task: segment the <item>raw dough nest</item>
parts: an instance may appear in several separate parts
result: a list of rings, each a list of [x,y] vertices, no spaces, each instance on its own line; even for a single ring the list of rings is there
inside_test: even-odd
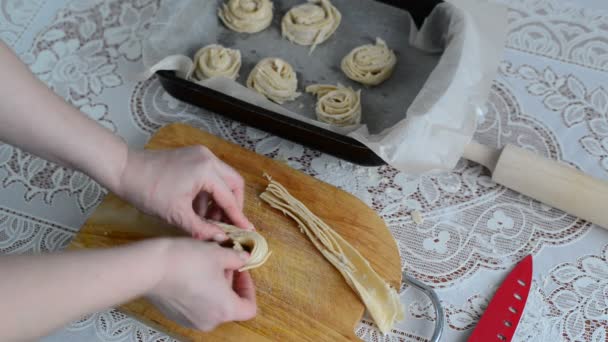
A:
[[[267,261],[271,254],[267,242],[263,236],[254,231],[249,231],[230,225],[219,222],[212,222],[217,225],[225,232],[229,239],[223,244],[228,244],[233,249],[239,251],[247,251],[250,255],[250,256],[246,264],[238,271],[244,271],[259,267]]]
[[[296,99],[300,94],[297,90],[297,75],[291,66],[285,61],[279,58],[265,58],[258,63],[250,73],[246,83],[248,87],[267,97],[269,99],[279,104]]]
[[[267,28],[271,23],[273,15],[273,3],[269,0],[228,0],[219,10],[218,14],[220,18],[227,27],[234,31],[244,33],[254,33],[259,32]]]
[[[341,21],[341,13],[327,0],[309,0],[308,3],[296,6],[289,10],[282,19],[282,35],[290,41],[300,45],[308,46],[312,44],[311,53],[317,45],[325,41],[335,32]]]
[[[319,121],[338,126],[343,126],[360,124],[362,111],[361,109],[360,90],[356,91],[349,87],[345,87],[339,83],[338,86],[317,84],[306,87],[306,92],[314,94],[318,97],[316,108],[316,114]]]
[[[201,80],[217,76],[223,76],[235,80],[238,76],[241,65],[241,54],[239,50],[227,48],[217,44],[210,44],[198,50],[194,57],[195,68],[194,73],[194,79]]]
[[[378,85],[390,77],[396,64],[396,56],[394,52],[388,48],[385,42],[381,39],[377,37],[375,45],[370,44],[361,46],[354,49],[347,55],[343,59],[341,63],[341,67],[346,76],[353,80],[366,85]]]

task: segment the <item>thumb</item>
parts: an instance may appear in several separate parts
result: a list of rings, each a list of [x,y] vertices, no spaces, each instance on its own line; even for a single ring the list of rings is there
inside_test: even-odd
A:
[[[224,231],[218,226],[207,221],[203,219],[197,214],[192,209],[189,214],[190,218],[189,222],[191,222],[190,226],[193,237],[200,240],[213,240],[218,242],[222,242],[228,239],[228,238]]]
[[[206,189],[211,195],[216,205],[222,209],[233,225],[249,230],[253,230],[253,225],[245,216],[234,194],[224,182],[224,181],[218,178],[208,183],[208,189]]]
[[[220,260],[220,265],[226,270],[237,270],[244,266],[249,258],[249,254],[244,251],[236,251],[231,249],[225,248],[217,248],[218,258],[219,262]]]

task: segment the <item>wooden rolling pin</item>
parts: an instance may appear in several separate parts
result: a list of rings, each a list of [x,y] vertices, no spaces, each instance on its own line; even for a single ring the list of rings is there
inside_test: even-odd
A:
[[[501,150],[493,148],[473,142],[466,147],[464,154],[465,158],[485,166],[492,172],[492,180],[497,183],[558,209],[591,222],[604,228],[608,229],[608,182],[594,178],[570,166],[540,156],[534,153],[512,145],[507,145]]]

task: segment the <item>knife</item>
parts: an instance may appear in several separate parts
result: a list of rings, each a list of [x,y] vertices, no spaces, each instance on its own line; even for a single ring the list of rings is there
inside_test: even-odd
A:
[[[500,342],[507,341],[511,341],[521,318],[525,307],[531,285],[533,267],[532,256],[528,255],[521,261],[516,266],[509,274],[498,289],[468,340],[470,342],[488,342],[495,341]]]

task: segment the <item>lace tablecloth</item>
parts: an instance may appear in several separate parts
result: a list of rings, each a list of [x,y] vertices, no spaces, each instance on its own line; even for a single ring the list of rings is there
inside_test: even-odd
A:
[[[162,125],[176,121],[187,122],[267,156],[286,161],[290,165],[358,196],[381,214],[398,241],[405,270],[436,289],[444,305],[447,323],[444,340],[463,340],[469,335],[500,281],[521,257],[533,253],[535,268],[533,286],[525,314],[515,336],[518,341],[607,341],[608,330],[608,232],[490,182],[487,172],[478,165],[462,160],[453,172],[438,176],[411,177],[390,167],[363,168],[286,141],[175,100],[162,90],[157,79],[136,83],[124,76],[141,69],[141,42],[155,13],[171,9],[170,0],[110,0],[103,2],[91,0],[0,0],[0,37],[12,46],[38,77],[81,110],[135,146],[140,146]],[[501,67],[488,100],[489,113],[480,124],[476,139],[493,147],[512,143],[580,168],[597,177],[608,179],[608,7],[602,0],[573,3],[536,0],[502,1],[509,6],[510,31]],[[8,254],[61,250],[107,192],[84,175],[51,164],[7,145],[0,145],[0,252]],[[139,323],[112,309],[82,318],[49,337],[46,341],[170,341],[168,337]],[[405,289],[402,295],[408,318],[387,335],[382,337],[370,320],[363,319],[356,333],[366,341],[427,341],[435,319],[427,301],[413,289]],[[416,226],[408,214],[414,209],[423,213],[424,223]]]

